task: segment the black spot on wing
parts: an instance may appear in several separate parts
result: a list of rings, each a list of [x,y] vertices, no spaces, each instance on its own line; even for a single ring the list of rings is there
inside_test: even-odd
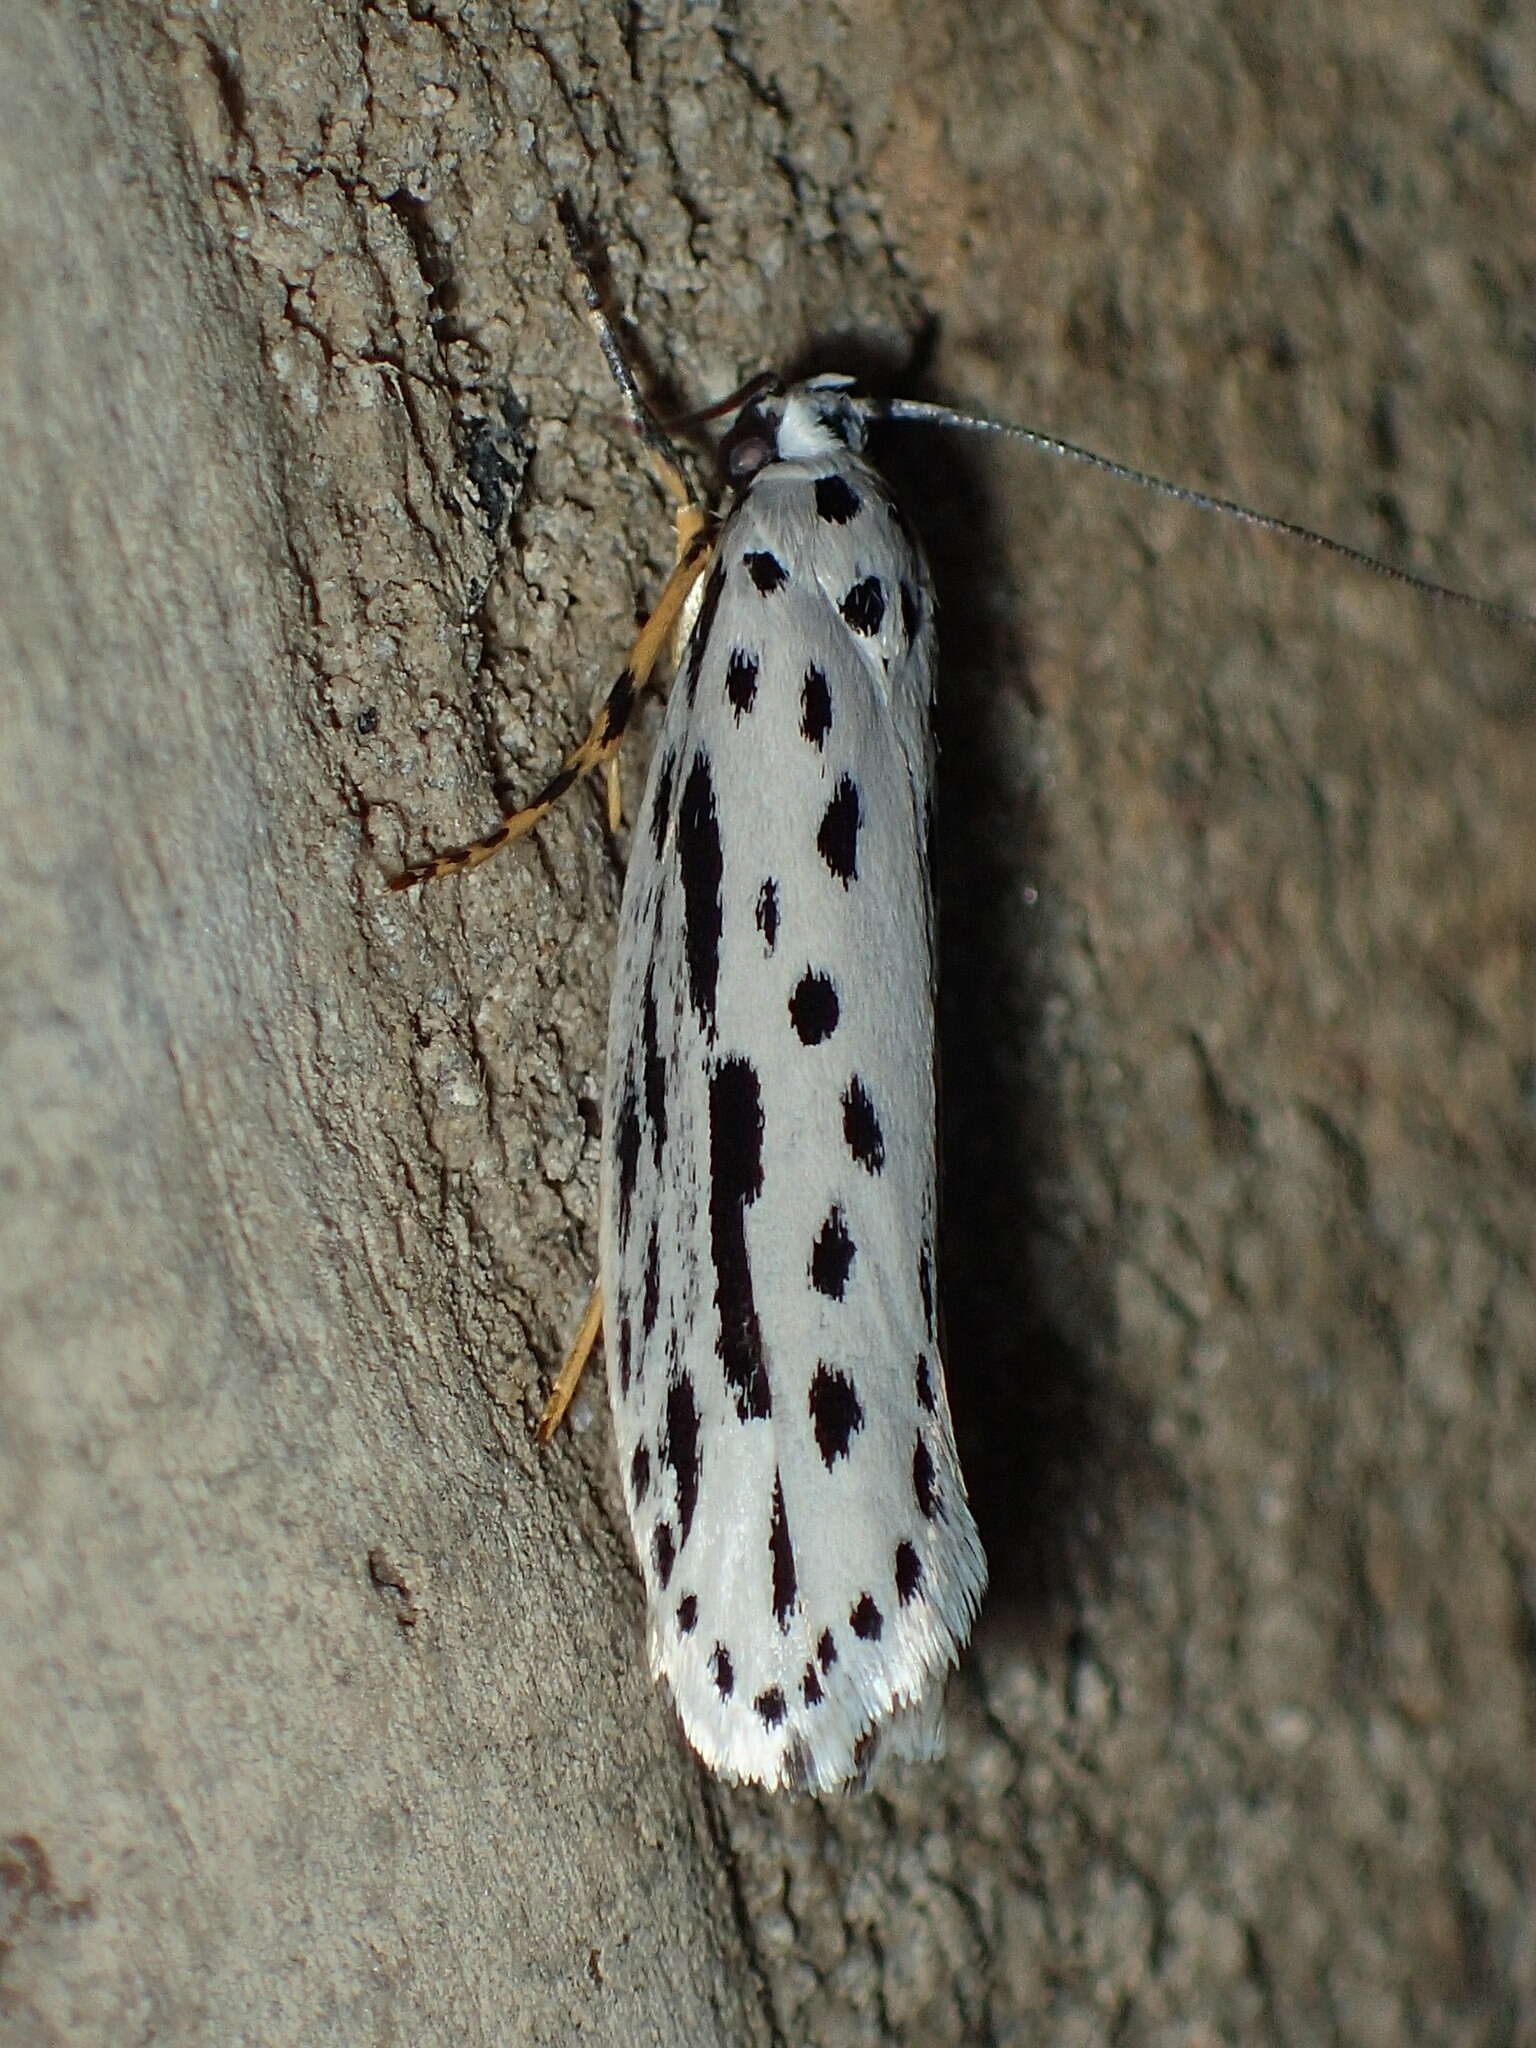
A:
[[[767,952],[771,955],[775,949],[780,919],[779,893],[777,884],[771,877],[762,883],[756,906],[756,924],[763,937]]]
[[[852,521],[862,509],[862,501],[858,494],[844,478],[836,474],[830,474],[817,479],[814,486],[815,505],[818,518],[831,524],[844,525]]]
[[[848,1229],[844,1212],[840,1205],[834,1205],[823,1222],[812,1250],[809,1275],[816,1290],[829,1299],[840,1301],[844,1298],[856,1251],[854,1241]]]
[[[864,1425],[864,1413],[851,1377],[819,1361],[812,1376],[809,1391],[809,1409],[818,1449],[825,1465],[830,1470],[838,1459],[848,1455],[852,1439]]]
[[[803,679],[801,706],[801,733],[817,750],[821,749],[831,725],[832,706],[829,687],[824,672],[814,662],[807,665]]]
[[[915,641],[922,622],[921,602],[916,590],[904,579],[900,586],[900,606],[904,636],[909,646]]]
[[[721,1699],[728,1699],[733,1695],[735,1681],[732,1661],[729,1652],[723,1644],[717,1642],[711,1656],[710,1663],[711,1676]]]
[[[921,1246],[919,1262],[919,1283],[925,1326],[931,1340],[936,1334],[933,1262],[931,1245],[925,1240]]]
[[[823,1675],[829,1673],[837,1661],[837,1650],[834,1637],[831,1630],[824,1630],[818,1641],[816,1655],[818,1664]]]
[[[714,1038],[723,913],[721,894],[723,851],[713,780],[708,755],[702,748],[695,755],[682,794],[678,818],[677,849],[684,900],[684,926],[690,993],[695,1012],[709,1040]]]
[[[839,609],[849,628],[863,636],[871,637],[879,632],[885,616],[886,602],[883,586],[878,576],[869,575],[854,583],[840,600]]]
[[[801,1693],[804,1704],[808,1709],[822,1702],[824,1694],[815,1665],[808,1663],[805,1667],[801,1682]]]
[[[620,1315],[618,1330],[618,1358],[620,1389],[622,1394],[627,1396],[630,1390],[632,1373],[632,1332],[630,1320],[627,1315]]]
[[[900,1603],[904,1606],[910,1604],[921,1587],[923,1572],[921,1560],[915,1547],[909,1541],[903,1541],[896,1547],[895,1560],[895,1580]]]
[[[637,1445],[632,1458],[630,1472],[632,1501],[636,1507],[643,1503],[648,1494],[651,1474],[650,1452],[643,1441]]]
[[[850,1613],[849,1622],[856,1636],[865,1641],[878,1641],[883,1631],[883,1616],[872,1596],[867,1592],[862,1595]]]
[[[754,587],[764,596],[773,595],[788,581],[788,572],[775,555],[768,550],[748,551],[742,558]]]
[[[657,1526],[652,1537],[652,1555],[654,1567],[662,1589],[667,1588],[676,1560],[676,1547],[672,1528],[668,1522],[662,1521]]]
[[[661,1459],[670,1468],[674,1480],[679,1528],[679,1547],[686,1546],[697,1506],[700,1474],[700,1421],[691,1378],[686,1372],[668,1384],[664,1425],[659,1446]]]
[[[913,1463],[913,1480],[915,1497],[920,1513],[928,1520],[934,1519],[939,1510],[939,1497],[936,1485],[933,1460],[925,1439],[920,1434],[916,1441]]]
[[[842,1098],[844,1137],[853,1158],[872,1175],[878,1176],[883,1170],[885,1161],[883,1132],[873,1103],[861,1079],[855,1074]]]
[[[715,1298],[719,1318],[718,1353],[741,1420],[767,1417],[772,1406],[746,1236],[746,1209],[757,1200],[762,1188],[763,1113],[757,1072],[749,1060],[739,1055],[722,1060],[710,1077],[709,1100],[711,1249],[716,1281]]]
[[[759,665],[757,658],[740,647],[733,649],[728,662],[725,688],[728,699],[732,706],[738,723],[742,717],[753,709],[757,688]]]
[[[675,773],[675,756],[669,751],[660,756],[652,781],[649,815],[649,828],[656,859],[660,859],[664,851]]]
[[[936,1413],[937,1398],[929,1361],[926,1355],[920,1354],[916,1362],[915,1384],[917,1398],[921,1407],[930,1414]]]
[[[801,977],[790,997],[788,1008],[792,1025],[802,1044],[808,1046],[822,1044],[836,1030],[840,1015],[840,1006],[834,983],[826,974],[808,969]]]
[[[677,1605],[677,1624],[681,1634],[690,1635],[696,1627],[698,1618],[698,1601],[696,1595],[691,1593],[684,1596]]]
[[[797,1572],[784,1503],[781,1475],[776,1470],[774,1485],[769,1537],[769,1544],[772,1572],[772,1603],[774,1615],[781,1632],[787,1630],[797,1597]]]
[[[782,1689],[774,1685],[759,1694],[754,1701],[754,1709],[766,1727],[772,1728],[779,1725],[785,1719],[786,1703]]]
[[[651,1129],[653,1161],[659,1170],[667,1134],[667,1100],[665,1063],[659,1049],[658,1014],[655,993],[655,969],[653,961],[647,968],[642,1001],[642,1064],[646,1115]]]
[[[817,848],[830,873],[847,888],[857,872],[857,850],[861,811],[858,787],[850,776],[842,775],[824,813],[817,835]]]
[[[658,1223],[653,1215],[648,1235],[644,1270],[641,1318],[642,1338],[647,1340],[654,1331],[659,1307],[659,1295],[660,1285]]]
[[[684,670],[684,684],[689,705],[695,703],[703,658],[711,635],[724,588],[726,574],[724,561],[718,557],[706,581],[705,590],[689,641]]]
[[[626,1080],[620,1099],[615,1140],[615,1157],[618,1165],[619,1231],[621,1241],[627,1237],[641,1142],[641,1128],[633,1080],[630,1076]]]

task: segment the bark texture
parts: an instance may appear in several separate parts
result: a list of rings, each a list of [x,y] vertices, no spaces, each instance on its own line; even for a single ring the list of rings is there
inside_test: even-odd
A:
[[[403,860],[481,827],[559,759],[668,566],[666,514],[623,438],[552,219],[562,186],[596,222],[653,387],[682,406],[811,357],[1046,427],[1496,593],[1536,589],[1529,392],[1536,30],[1525,18],[1412,0],[1371,7],[852,4],[677,8],[111,3],[0,14],[0,831],[0,2043],[803,2043],[1513,2045],[1536,2034],[1536,1290],[1536,659],[1522,634],[1013,449],[930,439],[889,451],[941,575],[947,1351],[996,1587],[951,1704],[951,1756],[864,1803],[780,1802],[703,1781],[644,1676],[640,1608],[597,1388],[548,1454],[527,1427],[591,1283],[606,959],[621,870],[591,795],[573,797],[528,850],[416,900],[382,893]]]

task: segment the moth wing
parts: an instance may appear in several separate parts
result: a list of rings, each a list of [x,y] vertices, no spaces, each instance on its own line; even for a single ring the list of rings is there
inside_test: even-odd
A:
[[[932,917],[926,854],[933,638],[927,574],[873,470],[847,453],[765,469],[726,526],[670,702],[630,855],[611,1015],[603,1191],[603,1260],[610,1384],[623,1478],[650,1607],[652,1665],[669,1683],[691,1742],[725,1776],[826,1790],[864,1778],[881,1748],[933,1753],[944,1676],[968,1633],[986,1574],[956,1459],[935,1337]]]

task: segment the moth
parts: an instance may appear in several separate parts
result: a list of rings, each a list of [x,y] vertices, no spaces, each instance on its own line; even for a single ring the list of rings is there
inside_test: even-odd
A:
[[[616,1446],[648,1608],[648,1654],[698,1755],[726,1779],[824,1793],[867,1783],[886,1756],[931,1757],[940,1749],[943,1684],[968,1639],[987,1573],[960,1469],[938,1347],[933,902],[928,850],[933,757],[934,593],[920,544],[863,449],[872,407],[840,376],[750,386],[721,447],[729,501],[718,519],[695,504],[622,359],[567,222],[599,336],[634,420],[678,500],[678,566],[586,737],[536,797],[481,840],[415,865],[392,881],[397,889],[470,868],[533,828],[585,772],[611,765],[636,700],[672,645],[676,672],[629,850],[611,998],[602,1141],[599,1288],[539,1430],[553,1430],[602,1324]]]
[[[826,1793],[866,1785],[886,1758],[939,1753],[945,1680],[966,1645],[986,1586],[986,1565],[956,1453],[937,1331],[933,901],[929,857],[935,595],[920,544],[864,450],[872,422],[934,423],[1005,434],[1180,500],[1313,545],[1438,597],[1528,625],[1525,615],[1413,575],[1304,527],[1134,469],[1046,434],[913,401],[861,398],[842,375],[747,386],[720,449],[727,499],[719,517],[694,502],[671,444],[646,409],[592,284],[572,213],[560,211],[595,329],[630,416],[677,504],[678,564],[588,734],[536,797],[481,839],[407,868],[395,889],[470,869],[532,829],[586,772],[608,771],[610,820],[619,823],[614,759],[637,698],[672,649],[676,673],[633,836],[619,921],[604,1091],[599,1285],[539,1427],[552,1433],[602,1328],[621,1477],[646,1595],[650,1668],[666,1682],[691,1745],[725,1779]]]

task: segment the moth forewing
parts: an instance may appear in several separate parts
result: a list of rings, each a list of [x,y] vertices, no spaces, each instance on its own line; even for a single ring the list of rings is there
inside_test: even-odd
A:
[[[700,1755],[727,1777],[827,1790],[865,1780],[883,1749],[932,1754],[944,1676],[966,1640],[986,1575],[954,1448],[935,1336],[932,921],[926,835],[934,642],[929,572],[882,481],[861,455],[861,417],[839,384],[798,388],[752,409],[758,457],[722,530],[671,696],[630,850],[610,1016],[601,1225],[606,1352],[621,1470],[650,1608],[650,1654]]]

